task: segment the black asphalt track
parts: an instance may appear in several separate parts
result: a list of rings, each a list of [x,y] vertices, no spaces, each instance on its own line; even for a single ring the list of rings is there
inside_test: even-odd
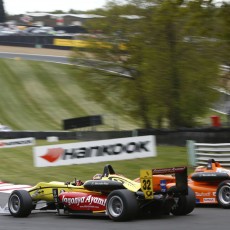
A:
[[[77,216],[59,216],[54,212],[39,212],[31,214],[28,218],[15,218],[7,214],[0,213],[0,230],[57,230],[62,229],[75,230],[185,230],[212,230],[229,229],[230,225],[230,210],[220,208],[216,206],[212,206],[206,207],[202,206],[200,207],[196,207],[192,213],[186,216],[156,216],[152,218],[137,219],[129,222],[114,222],[107,217]],[[0,193],[0,206],[3,207],[7,202],[9,194]]]

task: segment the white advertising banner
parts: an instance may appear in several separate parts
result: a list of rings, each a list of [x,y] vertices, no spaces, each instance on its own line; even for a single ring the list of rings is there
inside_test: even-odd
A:
[[[12,139],[0,140],[0,148],[8,148],[17,147],[31,145],[35,145],[35,139],[31,137],[32,138],[26,138]]]
[[[98,141],[80,142],[74,143],[62,144],[43,146],[37,146],[33,148],[34,164],[37,167],[42,167],[55,166],[66,165],[79,164],[94,163],[108,161],[112,161],[132,159],[138,158],[153,157],[157,155],[156,151],[155,136],[137,136],[139,137],[134,137],[114,139],[102,140]]]

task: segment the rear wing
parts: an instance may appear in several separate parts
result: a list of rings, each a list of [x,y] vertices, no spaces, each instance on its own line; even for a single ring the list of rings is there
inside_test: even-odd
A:
[[[164,175],[171,174],[175,175],[175,189],[173,192],[178,194],[187,195],[188,193],[187,171],[187,167],[174,167],[172,168],[163,168],[159,169],[143,170],[140,171],[140,174],[141,188],[145,195],[146,200],[147,199],[153,199],[153,193],[154,195],[153,187],[153,183],[152,176],[157,175]],[[163,179],[160,182],[161,188],[161,192],[163,193],[167,193],[167,189],[166,187],[167,181]]]

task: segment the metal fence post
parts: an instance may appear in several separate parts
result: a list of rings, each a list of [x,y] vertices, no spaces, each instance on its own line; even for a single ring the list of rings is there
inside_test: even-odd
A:
[[[189,164],[191,166],[196,166],[195,153],[195,141],[191,140],[187,140],[186,147],[187,145],[187,149]]]

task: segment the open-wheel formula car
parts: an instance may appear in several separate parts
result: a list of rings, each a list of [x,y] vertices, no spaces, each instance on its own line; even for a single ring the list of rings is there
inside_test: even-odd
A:
[[[105,165],[103,174],[96,178],[77,184],[80,181],[75,181],[74,183],[54,182],[45,183],[41,182],[36,185],[27,191],[23,190],[16,190],[11,193],[8,202],[8,207],[12,216],[17,217],[26,217],[30,215],[33,210],[37,210],[40,202],[44,201],[46,204],[38,209],[42,210],[57,210],[58,214],[72,215],[73,214],[105,214],[115,221],[124,221],[134,219],[143,214],[153,214],[157,212],[161,214],[186,215],[192,212],[195,206],[195,193],[187,186],[187,168],[185,167],[151,170],[145,175],[136,180],[132,180],[122,175],[116,174],[111,165]],[[168,173],[175,174],[174,185],[169,190],[165,189],[165,179],[163,174]],[[152,185],[152,175],[157,177],[157,184]]]
[[[195,194],[196,198],[196,204],[218,204],[220,207],[228,209],[230,208],[230,170],[225,168],[221,166],[221,164],[213,159],[209,159],[206,166],[198,166],[193,173],[188,176],[188,184],[189,190],[193,190]],[[164,183],[166,188],[169,192],[175,185],[176,177],[172,175],[153,175],[152,178],[153,183],[155,186]],[[136,181],[140,181],[139,177]]]
[[[193,173],[189,175],[188,180],[188,186],[195,192],[196,198],[196,204],[218,204],[220,207],[228,209],[230,208],[230,170],[225,168],[221,166],[221,164],[213,159],[209,159],[206,166],[198,166]]]

